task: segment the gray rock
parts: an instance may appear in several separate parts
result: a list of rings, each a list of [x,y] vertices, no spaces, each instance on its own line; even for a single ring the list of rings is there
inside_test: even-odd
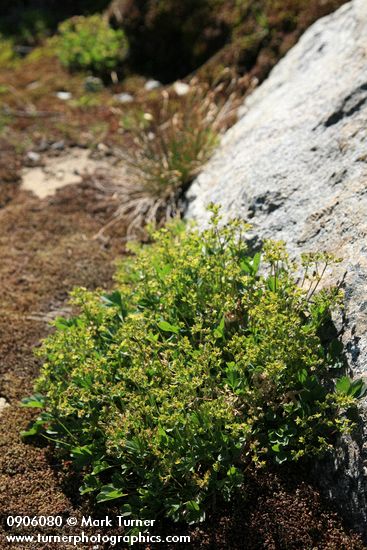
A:
[[[28,152],[27,153],[27,159],[33,163],[35,163],[39,162],[41,157],[40,154],[34,151],[30,151]]]
[[[59,140],[61,141],[53,142],[50,146],[50,147],[53,151],[54,150],[60,151],[65,149],[65,141],[63,140]]]
[[[268,237],[285,240],[290,251],[294,256],[305,250],[328,250],[343,258],[343,263],[334,270],[334,279],[341,278],[345,272],[345,311],[342,319],[335,319],[342,331],[349,365],[354,376],[367,376],[367,1],[353,0],[331,15],[315,23],[303,36],[298,43],[274,69],[267,80],[246,100],[240,111],[240,120],[224,137],[220,148],[189,190],[187,217],[195,218],[204,225],[208,217],[204,206],[210,202],[221,203],[226,217],[240,216],[251,221],[254,233],[261,238]],[[358,529],[367,536],[367,426],[367,399],[361,403],[361,442],[345,442],[338,450],[333,466],[329,465],[319,477],[328,493],[340,506]]]
[[[190,90],[190,85],[184,82],[178,81],[176,81],[172,86],[175,92],[178,96],[184,96],[188,94]]]
[[[145,90],[150,91],[160,88],[162,85],[159,81],[152,79],[150,79],[145,83],[144,88]]]
[[[104,89],[104,85],[103,82],[100,78],[92,76],[87,76],[84,82],[84,85],[85,91],[92,93],[96,93],[100,92]]]
[[[134,101],[134,98],[131,94],[127,93],[122,93],[114,95],[114,99],[119,102],[122,103],[129,103],[133,101]]]
[[[56,92],[56,94],[55,94],[57,98],[63,101],[67,101],[71,99],[72,98],[72,94],[70,92],[64,91],[58,91],[60,92]]]

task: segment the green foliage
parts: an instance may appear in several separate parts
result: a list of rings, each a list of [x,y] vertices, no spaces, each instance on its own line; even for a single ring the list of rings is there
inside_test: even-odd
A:
[[[62,2],[58,0],[47,0],[47,2],[40,0],[1,0],[0,33],[13,38],[16,44],[33,47],[41,44],[44,39],[52,35],[56,30],[59,22],[69,18],[76,14],[90,15],[93,13],[102,11],[109,5],[109,0],[63,0]]]
[[[114,30],[105,19],[98,15],[93,15],[88,17],[78,16],[65,21],[59,25],[59,36],[57,40],[57,51],[59,59],[63,65],[72,70],[89,70],[97,74],[105,75],[117,68],[122,61],[126,58],[128,51],[128,42],[122,29]]]
[[[74,302],[80,309],[80,314],[70,319],[58,319],[55,323],[57,330],[44,343],[40,354],[46,359],[36,388],[44,397],[44,411],[36,423],[33,435],[43,426],[46,436],[56,441],[58,447],[68,453],[84,474],[83,494],[94,492],[98,502],[119,500],[122,513],[142,518],[168,517],[189,522],[200,521],[217,497],[228,500],[241,485],[249,463],[265,466],[269,462],[281,463],[321,454],[332,447],[336,435],[352,428],[347,412],[364,390],[361,383],[342,378],[335,380],[338,364],[334,353],[338,345],[325,350],[318,336],[330,318],[330,309],[340,303],[340,292],[336,289],[317,291],[324,263],[330,264],[330,256],[320,254],[303,258],[306,271],[303,288],[296,283],[295,271],[281,243],[268,242],[261,253],[250,254],[244,239],[248,227],[240,220],[221,226],[218,209],[214,208],[210,226],[202,233],[193,228],[186,232],[183,223],[173,224],[153,234],[154,244],[133,247],[134,255],[120,264],[115,292],[106,295],[81,289],[74,291]],[[38,393],[28,404],[32,407],[43,401]]]
[[[7,39],[0,34],[0,67],[6,67],[12,64],[16,58],[16,55],[14,49],[14,45],[11,39]]]

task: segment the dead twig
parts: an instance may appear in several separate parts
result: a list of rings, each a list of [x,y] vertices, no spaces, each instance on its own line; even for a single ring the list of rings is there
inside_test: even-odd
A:
[[[42,111],[25,111],[15,110],[5,107],[3,107],[2,111],[5,115],[18,118],[42,118],[57,117],[61,117],[65,114],[60,112]]]

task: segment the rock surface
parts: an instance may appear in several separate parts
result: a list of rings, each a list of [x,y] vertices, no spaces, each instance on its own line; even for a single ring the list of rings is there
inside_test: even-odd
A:
[[[346,310],[341,327],[351,372],[356,376],[367,376],[367,0],[353,0],[331,15],[315,23],[303,36],[299,42],[274,69],[267,81],[246,100],[240,112],[240,120],[226,135],[220,148],[188,192],[189,202],[187,216],[195,218],[202,224],[207,220],[206,204],[211,202],[221,203],[226,217],[238,215],[252,222],[255,235],[285,240],[292,254],[305,250],[329,250],[345,260],[334,273],[339,279],[345,273]],[[339,452],[334,464],[323,470],[322,478],[330,496],[338,502],[354,525],[367,536],[367,422],[362,422],[360,443],[349,441]],[[362,420],[367,421],[367,399],[361,405]]]
[[[0,415],[4,409],[9,406],[9,405],[5,398],[1,397],[0,398]]]

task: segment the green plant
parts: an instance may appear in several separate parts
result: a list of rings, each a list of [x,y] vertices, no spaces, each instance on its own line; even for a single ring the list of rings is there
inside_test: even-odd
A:
[[[86,17],[80,16],[74,17],[65,21],[59,25],[59,35],[57,39],[57,51],[59,59],[63,65],[72,70],[90,70],[95,73],[105,75],[116,69],[121,62],[126,58],[128,51],[128,43],[124,33],[121,29],[116,30],[111,27],[105,19],[98,15],[93,15]]]
[[[201,233],[193,228],[186,232],[182,223],[173,223],[153,234],[154,244],[134,247],[135,256],[122,262],[117,273],[117,288],[109,295],[79,289],[74,292],[74,303],[82,310],[76,318],[55,320],[56,331],[44,343],[40,354],[46,359],[36,388],[40,394],[27,400],[26,405],[45,408],[43,413],[26,435],[44,433],[69,455],[84,474],[82,494],[96,492],[98,502],[120,499],[122,513],[142,518],[169,517],[175,520],[199,521],[218,497],[228,499],[240,487],[250,463],[264,466],[269,462],[281,463],[321,454],[331,449],[337,434],[351,430],[353,426],[346,413],[364,391],[363,383],[345,377],[335,380],[340,370],[335,341],[325,349],[320,340],[320,332],[330,319],[330,309],[339,305],[341,296],[337,288],[317,290],[321,277],[332,258],[326,254],[304,256],[304,285],[297,284],[294,270],[281,243],[268,242],[261,253],[250,254],[243,237],[249,226],[237,220],[221,226],[218,209],[213,207],[211,225]]]
[[[225,100],[219,96],[218,88],[210,89],[193,81],[190,85],[188,94],[183,97],[170,96],[166,90],[161,93],[158,101],[145,110],[136,111],[123,119],[124,128],[130,135],[133,143],[131,147],[121,153],[129,172],[111,189],[119,196],[120,206],[111,222],[121,218],[128,221],[128,234],[138,231],[145,225],[151,223],[161,223],[181,212],[183,205],[183,193],[198,174],[203,165],[211,156],[218,142],[219,135],[225,124],[225,120],[232,111],[232,96]]]
[[[13,64],[16,58],[16,54],[14,50],[14,45],[12,39],[7,39],[0,34],[0,67],[5,67],[9,66]]]

